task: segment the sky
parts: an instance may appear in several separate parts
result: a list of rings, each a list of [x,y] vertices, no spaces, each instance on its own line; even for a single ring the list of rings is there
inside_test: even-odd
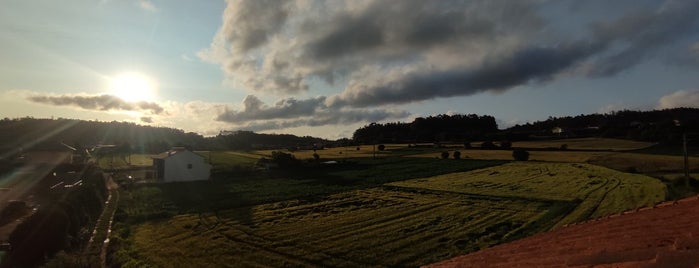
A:
[[[0,117],[70,118],[105,121],[127,121],[145,125],[171,127],[211,136],[223,131],[248,130],[265,133],[287,133],[333,139],[352,136],[353,130],[373,122],[411,121],[417,117],[457,113],[495,116],[500,128],[561,116],[608,112],[625,109],[644,110],[699,106],[699,15],[699,1],[607,0],[472,0],[468,1],[378,0],[327,1],[317,0],[192,1],[188,0],[0,0]]]

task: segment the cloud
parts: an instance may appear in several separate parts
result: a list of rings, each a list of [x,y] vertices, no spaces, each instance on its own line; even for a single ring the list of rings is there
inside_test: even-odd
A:
[[[137,102],[127,102],[115,96],[109,95],[60,95],[56,96],[50,95],[37,95],[28,97],[28,100],[33,102],[59,106],[73,106],[88,110],[95,110],[104,111],[113,110],[136,111],[146,111],[152,114],[161,114],[165,111],[163,107],[156,103],[143,101]]]
[[[154,12],[158,11],[158,9],[151,0],[138,0],[138,6],[142,9],[147,11]]]
[[[293,98],[283,99],[279,101],[273,106],[267,106],[254,95],[248,95],[243,101],[243,109],[240,111],[226,111],[218,116],[218,120],[229,122],[245,122],[255,120],[260,120],[301,117],[314,115],[317,109],[322,109],[327,108],[324,106],[325,96],[303,100],[297,100]]]
[[[141,122],[146,123],[153,123],[153,118],[151,117],[141,117],[140,120]]]
[[[388,119],[398,119],[408,117],[410,113],[403,111],[378,110],[360,110],[338,111],[325,111],[317,114],[312,117],[284,120],[251,121],[245,124],[236,127],[240,130],[261,131],[284,129],[298,127],[311,127],[333,125],[347,125],[362,122],[376,122]]]
[[[604,22],[593,24],[592,29],[596,42],[605,44],[608,48],[595,62],[589,75],[596,76],[611,76],[638,64],[651,57],[674,42],[679,41],[693,33],[698,33],[699,17],[695,15],[699,12],[699,1],[666,1],[656,9],[643,9],[630,12],[611,22]]]
[[[343,2],[296,0],[266,2],[229,0],[223,15],[223,23],[209,47],[196,54],[202,59],[220,65],[229,84],[251,92],[270,93],[282,96],[299,94],[312,90],[329,88],[342,89],[338,94],[327,94],[326,104],[336,107],[366,107],[370,105],[394,105],[443,97],[466,96],[483,92],[499,92],[535,82],[542,83],[566,75],[597,77],[613,76],[649,59],[668,53],[672,44],[698,32],[699,1],[667,1],[635,6],[631,9],[620,9],[581,27],[582,31],[560,32],[552,30],[556,19],[541,17],[549,1],[476,0],[472,1],[424,1],[418,0],[390,1],[372,0]],[[572,5],[598,5],[571,1],[562,3]],[[237,111],[235,117],[244,117],[245,111]],[[587,10],[597,12],[600,7]]]
[[[260,99],[253,95],[249,95],[243,101],[243,108],[239,110],[232,110],[227,108],[216,117],[216,121],[231,123],[240,129],[259,131],[290,128],[304,126],[309,127],[331,125],[344,125],[361,122],[375,122],[388,119],[398,119],[407,117],[411,114],[405,111],[384,109],[356,109],[328,107],[323,96],[301,100],[297,100],[293,98],[282,99],[272,106],[264,104]]]
[[[362,80],[350,82],[349,86],[341,94],[331,97],[330,102],[332,106],[343,106],[364,107],[372,105],[395,104],[400,104],[431,99],[439,97],[465,96],[489,90],[505,90],[515,86],[526,84],[533,81],[544,81],[549,79],[555,74],[572,66],[579,61],[586,58],[597,49],[593,44],[582,44],[566,45],[551,47],[539,47],[524,49],[503,57],[496,57],[484,61],[482,65],[472,69],[425,70],[402,73],[394,73],[383,78],[384,80],[374,84],[369,84]]]
[[[530,1],[481,1],[463,2],[409,1],[317,2],[300,0],[278,2],[268,5],[261,1],[229,1],[224,14],[223,24],[208,49],[199,52],[198,56],[204,60],[219,64],[232,84],[254,91],[269,92],[283,95],[300,93],[309,90],[309,81],[314,78],[320,78],[330,83],[354,73],[365,66],[383,67],[422,64],[441,64],[443,59],[454,60],[454,52],[459,51],[460,55],[455,58],[467,61],[478,57],[487,44],[493,42],[504,48],[513,45],[512,36],[525,35],[540,24],[536,14],[528,8]],[[485,4],[496,8],[493,14],[479,10],[477,6]],[[471,50],[475,56],[470,56],[462,50]]]
[[[668,95],[666,95],[660,98],[657,108],[660,109],[664,109],[684,107],[689,108],[699,108],[699,90],[690,90],[686,91],[684,90],[680,90]]]

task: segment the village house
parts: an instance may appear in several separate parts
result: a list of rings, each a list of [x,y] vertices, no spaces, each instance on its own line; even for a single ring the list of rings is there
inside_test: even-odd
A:
[[[152,157],[153,161],[154,175],[155,179],[160,182],[168,182],[187,181],[206,180],[210,178],[211,165],[206,162],[205,158],[184,148],[175,147],[170,150]]]

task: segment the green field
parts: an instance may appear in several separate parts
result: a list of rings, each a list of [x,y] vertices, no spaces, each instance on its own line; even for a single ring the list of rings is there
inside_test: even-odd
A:
[[[134,231],[134,249],[147,259],[146,264],[163,267],[174,266],[187,266],[210,267],[226,265],[239,266],[266,266],[353,267],[376,266],[418,266],[500,243],[546,214],[553,203],[504,199],[485,199],[447,193],[419,193],[373,188],[342,193],[329,196],[317,201],[290,200],[212,214],[184,214],[165,221],[140,224]]]
[[[130,235],[114,238],[128,245],[113,255],[120,263],[137,266],[219,266],[228,264],[236,266],[332,266],[345,267],[368,266],[418,266],[516,239],[570,223],[652,204],[665,200],[665,185],[650,177],[620,172],[588,164],[521,162],[508,163],[471,160],[448,160],[413,158],[360,159],[350,166],[336,167],[317,173],[300,174],[306,178],[261,178],[232,181],[219,181],[148,185],[125,191],[120,206],[129,219],[134,220],[131,227],[124,227]]]
[[[518,145],[546,149],[565,142],[570,150],[532,150],[529,162],[510,162],[512,151],[451,148],[435,148],[428,146],[389,145],[374,158],[373,146],[347,147],[317,150],[322,159],[334,159],[338,163],[328,165],[305,159],[312,158],[313,151],[299,151],[292,153],[304,163],[292,169],[256,171],[250,168],[262,157],[269,157],[270,151],[232,152],[198,152],[213,163],[220,176],[208,181],[161,184],[136,184],[122,188],[116,227],[111,238],[114,243],[109,263],[126,267],[225,266],[267,267],[291,266],[328,267],[366,267],[419,266],[574,223],[654,204],[666,200],[669,189],[661,180],[624,171],[661,171],[671,173],[677,170],[677,157],[620,152],[612,151],[640,148],[649,144],[607,139],[580,139],[533,142]],[[460,150],[463,159],[439,159],[439,153]]]
[[[504,165],[467,172],[442,175],[429,178],[417,179],[391,183],[389,185],[393,186],[444,191],[473,195],[521,198],[537,200],[551,200],[580,203],[558,226],[591,218],[599,217],[657,203],[666,200],[666,186],[658,180],[642,175],[625,173],[598,166],[588,164],[564,163],[515,162]]]

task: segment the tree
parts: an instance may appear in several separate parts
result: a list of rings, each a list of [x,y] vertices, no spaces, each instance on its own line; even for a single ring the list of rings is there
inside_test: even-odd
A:
[[[441,153],[441,158],[444,159],[448,159],[449,157],[449,152],[445,151]]]
[[[528,161],[529,157],[529,152],[523,149],[519,148],[518,148],[514,150],[513,149],[512,157],[517,161]]]
[[[501,141],[500,144],[500,148],[503,149],[510,149],[512,147],[512,143],[510,141],[506,140],[505,141]]]
[[[454,151],[453,154],[453,158],[456,159],[460,159],[461,157],[461,153],[458,151]]]
[[[295,158],[293,154],[286,153],[278,151],[273,151],[272,154],[271,161],[275,163],[281,167],[290,167],[295,165],[298,164],[298,160]]]
[[[492,141],[486,141],[482,143],[481,144],[481,148],[484,149],[493,149],[497,148]]]

